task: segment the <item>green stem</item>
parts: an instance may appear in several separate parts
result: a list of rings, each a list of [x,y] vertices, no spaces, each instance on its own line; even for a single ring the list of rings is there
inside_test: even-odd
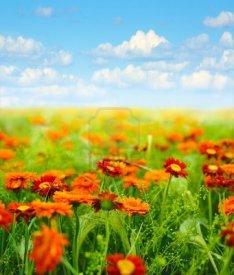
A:
[[[208,256],[213,267],[216,274],[217,275],[219,275],[219,272],[216,265],[214,260],[210,251],[208,252]]]
[[[231,248],[227,248],[227,252],[224,254],[226,254],[224,258],[224,264],[220,272],[220,275],[221,275],[232,274],[228,272],[228,267],[229,269],[230,264],[233,254],[233,249]]]
[[[74,207],[75,221],[75,232],[73,240],[73,265],[75,269],[77,272],[78,273],[79,273],[78,258],[78,244],[79,228],[79,219],[77,211],[77,207]]]
[[[27,262],[28,256],[28,250],[29,238],[30,238],[28,226],[26,223],[27,222],[24,222],[25,232],[25,241],[24,256],[23,264],[22,269],[22,274],[28,274],[27,270],[27,266],[28,260]]]
[[[172,178],[172,175],[170,175],[169,180],[165,189],[164,190],[162,201],[161,205],[160,220],[161,222],[163,217],[164,212],[165,204],[168,196],[169,188]]]
[[[78,273],[71,265],[67,260],[68,259],[62,258],[61,263],[62,261],[63,266],[65,266],[67,270],[69,270],[73,275],[77,275]]]
[[[212,207],[212,192],[213,191],[209,190],[208,197],[208,205],[209,217],[209,221],[210,227],[212,224],[212,212],[213,214]]]
[[[100,269],[98,274],[101,275],[106,261],[106,257],[108,252],[108,248],[110,236],[110,232],[109,219],[109,212],[107,212],[106,215],[105,224],[106,238],[105,242],[105,246],[103,254],[103,258],[101,262]]]

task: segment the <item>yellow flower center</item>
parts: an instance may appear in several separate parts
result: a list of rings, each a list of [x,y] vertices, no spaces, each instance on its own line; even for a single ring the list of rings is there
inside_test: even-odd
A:
[[[173,171],[176,172],[180,172],[181,171],[181,167],[179,165],[175,164],[171,164],[170,166]]]
[[[50,186],[49,182],[44,182],[40,184],[39,187],[41,189],[46,189],[50,187]]]
[[[206,152],[210,155],[215,155],[216,154],[216,150],[214,149],[207,149]]]
[[[209,165],[208,168],[209,170],[214,171],[214,172],[218,170],[218,167],[215,165]]]
[[[121,275],[129,275],[133,274],[134,270],[135,272],[135,267],[134,263],[126,259],[122,259],[124,260],[120,260],[117,262],[117,266],[119,270]]]
[[[234,153],[228,152],[226,154],[225,152],[225,157],[229,158],[227,159],[232,159],[234,155],[232,154]]]
[[[18,209],[19,210],[23,212],[29,209],[30,207],[25,205],[23,206],[19,206]]]

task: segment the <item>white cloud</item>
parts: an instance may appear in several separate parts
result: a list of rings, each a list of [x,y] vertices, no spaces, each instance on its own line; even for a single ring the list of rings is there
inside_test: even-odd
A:
[[[40,7],[42,6],[38,7],[35,11],[35,12],[37,16],[48,17],[52,16],[53,12],[53,8],[49,7]]]
[[[209,43],[209,36],[207,34],[203,33],[199,35],[191,38],[187,40],[186,39],[185,46],[191,49],[202,49],[208,45]]]
[[[203,59],[198,68],[203,69],[221,70],[223,71],[234,70],[234,49],[227,49],[223,51],[223,52],[218,61],[217,58],[213,57],[207,57]]]
[[[47,83],[50,82],[57,80],[58,76],[57,72],[54,70],[50,68],[41,68],[43,69],[38,68],[34,69],[30,68],[26,68],[21,74],[19,77],[18,81],[20,84],[27,85],[37,84],[37,83],[42,81]]]
[[[233,37],[231,33],[229,32],[224,32],[219,41],[221,45],[221,46],[228,47],[233,47],[234,43]]]
[[[234,49],[228,49],[230,50],[225,50],[222,55],[220,61],[220,67],[223,69],[234,69]]]
[[[15,54],[22,55],[26,55],[31,54],[38,53],[43,50],[43,46],[42,43],[31,38],[25,38],[21,36],[14,38],[10,36],[5,37],[5,36],[0,35],[0,54],[3,53]]]
[[[104,84],[111,84],[123,88],[130,87],[134,88],[136,85],[145,86],[151,89],[155,90],[168,89],[174,87],[174,83],[171,79],[172,74],[166,72],[162,72],[155,70],[148,70],[139,66],[135,66],[130,64],[123,69],[117,67],[111,70],[108,68],[96,71],[93,75],[92,79],[95,83]]]
[[[45,56],[44,61],[43,59],[43,64],[47,66],[58,65],[64,65],[66,66],[71,64],[73,60],[73,57],[71,53],[63,50],[59,50],[61,51],[49,51]]]
[[[168,45],[168,41],[162,36],[157,35],[153,30],[151,30],[146,33],[142,31],[137,31],[136,34],[131,37],[129,41],[125,41],[120,44],[114,47],[111,43],[107,43],[101,44],[94,50],[94,54],[98,55],[107,56],[113,56],[121,58],[124,58],[130,56],[138,56],[147,57],[153,54],[154,50],[159,47],[162,46]]]
[[[223,11],[216,17],[206,17],[204,21],[203,22],[206,26],[211,27],[219,27],[230,26],[234,25],[234,13],[229,11]]]
[[[192,74],[188,75],[183,75],[180,80],[180,82],[183,88],[188,89],[223,89],[228,84],[229,80],[227,76],[219,74],[212,74],[208,71],[204,70],[200,70],[200,71],[193,72]]]
[[[183,62],[178,63],[172,62],[160,61],[157,61],[153,62],[147,62],[143,64],[143,68],[147,69],[148,70],[153,70],[166,71],[175,72],[179,72],[186,68],[187,67],[189,63],[185,61]]]
[[[16,67],[14,66],[9,65],[9,66],[0,65],[0,77],[12,75],[16,70]]]
[[[26,58],[26,61],[30,62],[34,62],[39,61],[41,66],[41,64],[49,66],[54,65],[69,65],[73,62],[73,57],[71,53],[67,51],[63,50],[53,51],[55,50],[46,49],[44,45],[39,41],[37,41],[31,38],[26,38],[22,36],[15,37],[7,36],[0,35],[0,56],[8,58]]]

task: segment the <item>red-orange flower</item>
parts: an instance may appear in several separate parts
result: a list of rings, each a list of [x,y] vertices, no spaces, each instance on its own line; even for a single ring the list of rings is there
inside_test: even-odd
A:
[[[36,216],[40,218],[43,217],[51,218],[53,215],[60,214],[58,215],[68,216],[72,214],[72,206],[66,203],[60,202],[43,202],[38,200],[31,202],[32,207],[35,209],[36,215]]]
[[[28,183],[34,179],[35,178],[35,174],[30,172],[10,172],[5,175],[6,184],[6,188],[10,190],[17,191],[18,191],[21,189],[25,189],[28,187]]]
[[[234,179],[224,177],[223,175],[218,175],[214,177],[210,176],[205,177],[205,185],[209,188],[228,188],[232,189],[234,184]]]
[[[126,174],[126,162],[120,159],[110,159],[106,158],[97,162],[97,167],[104,173],[112,177],[118,177]]]
[[[144,191],[148,189],[149,187],[150,182],[147,181],[136,177],[137,176],[131,175],[129,176],[124,176],[123,179],[124,184],[124,188],[130,188],[128,187],[132,186],[139,190],[140,191]]]
[[[225,239],[226,244],[231,247],[234,247],[234,222],[229,222],[229,223],[221,232],[222,235]]]
[[[41,231],[34,232],[33,239],[33,249],[29,256],[35,263],[37,274],[43,274],[47,272],[53,272],[55,268],[60,262],[64,252],[64,246],[67,246],[69,243],[67,239],[64,234],[59,233],[55,227],[50,229],[43,223]]]
[[[94,201],[94,207],[96,211],[99,211],[101,209],[109,211],[110,210],[116,209],[118,207],[116,201],[118,197],[119,196],[113,193],[108,192],[110,191],[105,191],[107,192],[102,192],[98,194],[98,198],[97,196],[95,203]]]
[[[106,271],[108,275],[145,275],[146,273],[146,268],[144,264],[144,262],[139,256],[135,256],[129,255],[130,256],[125,256],[121,254],[115,254],[107,257],[108,265],[106,268]]]
[[[0,147],[0,159],[5,160],[3,161],[9,160],[15,157],[16,155],[16,153],[10,149],[6,149],[2,148],[2,150]]]
[[[147,171],[144,176],[144,179],[149,182],[153,182],[157,183],[161,181],[165,181],[169,180],[170,174],[165,172],[164,170],[153,170],[151,171]]]
[[[100,181],[97,177],[97,174],[95,173],[85,173],[75,178],[71,185],[74,191],[79,191],[82,193],[93,193],[99,190],[99,185]]]
[[[13,222],[13,217],[12,213],[11,213],[7,210],[6,210],[4,205],[3,205],[1,201],[0,202],[0,227],[2,227],[6,230],[8,231],[9,229],[10,224],[14,223]]]
[[[186,164],[184,163],[179,161],[179,160],[172,158],[168,158],[165,162],[164,164],[165,172],[170,174],[176,177],[187,177],[188,174],[186,170],[185,172]]]
[[[209,175],[211,176],[222,175],[223,173],[221,169],[218,165],[212,164],[204,164],[202,168],[204,174],[208,176]]]
[[[224,212],[227,216],[229,216],[233,214],[234,214],[234,196],[231,196],[229,197],[222,202],[222,205],[219,205],[219,210],[220,212]]]
[[[117,203],[119,209],[124,212],[128,213],[130,215],[138,214],[143,215],[147,213],[149,211],[150,207],[148,203],[142,201],[141,199],[137,198],[138,199],[131,197],[127,197],[120,199]]]
[[[28,222],[30,218],[35,216],[35,211],[34,207],[32,207],[31,203],[19,203],[13,202],[8,205],[8,210],[12,213],[16,214],[16,218],[18,222],[20,219],[20,217],[22,217],[24,218],[26,222]]]
[[[55,192],[54,196],[53,194],[53,199],[57,202],[63,202],[71,204],[78,205],[82,203],[89,205],[92,205],[96,200],[96,198],[92,195],[84,193],[80,193],[73,191],[69,192],[65,191],[61,192]]]
[[[31,188],[32,192],[39,193],[40,195],[45,197],[45,196],[49,197],[53,195],[56,191],[59,191],[68,190],[68,185],[64,184],[62,180],[59,178],[55,176],[51,175],[44,175],[46,176],[42,176],[38,179],[34,180],[33,184]]]
[[[217,158],[219,155],[220,146],[213,143],[214,142],[208,141],[204,141],[200,143],[199,148],[201,154],[206,155],[208,159],[213,158]]]

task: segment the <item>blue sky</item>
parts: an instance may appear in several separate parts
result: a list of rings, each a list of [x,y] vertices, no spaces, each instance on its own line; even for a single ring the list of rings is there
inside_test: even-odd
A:
[[[0,107],[45,106],[102,106],[175,107],[214,108],[233,107],[234,71],[234,0],[177,1],[171,0],[158,1],[154,0],[123,0],[47,1],[15,0],[13,1],[2,1],[0,12]]]

